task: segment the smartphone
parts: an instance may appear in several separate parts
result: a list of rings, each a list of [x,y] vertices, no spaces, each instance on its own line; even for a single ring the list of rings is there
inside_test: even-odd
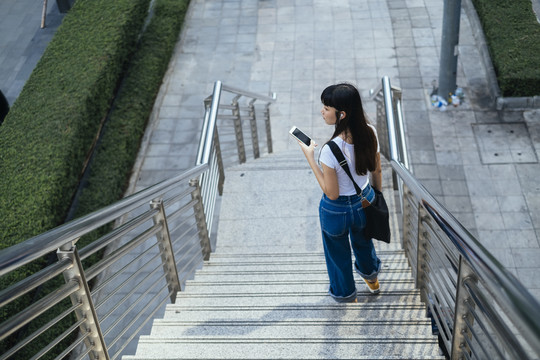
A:
[[[311,142],[311,138],[295,126],[293,126],[290,130],[289,132],[291,136],[292,136],[307,146],[309,146]]]

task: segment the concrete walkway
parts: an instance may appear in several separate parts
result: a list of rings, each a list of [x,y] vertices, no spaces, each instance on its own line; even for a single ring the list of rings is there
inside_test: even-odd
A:
[[[272,90],[278,94],[278,102],[271,108],[275,153],[297,147],[286,132],[294,124],[308,132],[320,143],[328,139],[332,131],[324,124],[319,113],[319,93],[327,85],[340,81],[354,82],[361,90],[369,117],[375,119],[375,106],[368,98],[369,89],[378,85],[383,74],[390,76],[392,83],[403,88],[406,126],[412,165],[416,175],[495,256],[502,264],[520,278],[536,297],[540,299],[540,279],[536,276],[540,263],[540,166],[538,162],[540,143],[540,113],[536,111],[498,111],[486,106],[487,73],[484,69],[467,13],[462,12],[459,53],[458,82],[466,96],[463,105],[441,112],[431,107],[429,96],[438,77],[439,52],[443,7],[443,0],[336,0],[331,2],[315,0],[212,0],[192,0],[184,29],[156,104],[135,171],[131,191],[139,190],[193,165],[203,112],[202,100],[211,93],[213,82],[218,79],[229,85],[265,94]],[[11,104],[16,96],[13,85],[28,74],[27,59],[39,57],[44,47],[39,34],[40,0],[4,0],[0,5],[2,28],[12,21],[0,44],[0,83]]]
[[[59,11],[55,1],[48,1],[45,28],[41,29],[41,20],[44,0],[1,0],[0,5],[0,49],[0,89],[11,106],[14,102],[54,34],[61,23],[63,16]]]

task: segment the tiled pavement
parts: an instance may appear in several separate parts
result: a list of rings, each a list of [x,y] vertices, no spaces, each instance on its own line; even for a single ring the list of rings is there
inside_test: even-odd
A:
[[[40,28],[44,0],[1,0],[0,5],[0,89],[8,101],[12,105],[52,37],[61,22],[62,16],[59,12],[54,0],[48,1],[45,29]]]
[[[298,146],[287,137],[287,130],[294,124],[304,129],[320,142],[330,135],[320,116],[318,96],[326,85],[339,81],[353,82],[361,89],[369,116],[374,119],[375,106],[368,98],[369,89],[377,86],[382,75],[389,75],[393,84],[403,88],[406,129],[412,165],[416,175],[495,256],[504,266],[517,275],[536,297],[540,299],[540,280],[537,275],[540,262],[540,191],[538,155],[540,150],[540,110],[497,110],[487,105],[487,73],[483,66],[468,14],[462,10],[457,84],[464,89],[466,97],[463,105],[441,112],[431,107],[429,95],[438,76],[443,0],[258,0],[192,0],[184,29],[159,97],[137,165],[137,175],[133,180],[133,190],[142,188],[192,165],[203,111],[202,100],[211,93],[213,82],[218,79],[229,85],[262,93],[277,92],[279,101],[271,108],[275,152]],[[29,72],[30,60],[38,58],[44,47],[44,32],[55,29],[38,30],[42,2],[37,0],[3,0],[0,4],[0,29],[2,34],[11,34],[0,39],[0,87],[12,103]],[[56,4],[49,0],[52,13]]]

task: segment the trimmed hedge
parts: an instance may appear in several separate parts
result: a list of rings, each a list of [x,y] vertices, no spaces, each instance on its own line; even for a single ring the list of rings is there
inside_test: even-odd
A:
[[[150,0],[78,0],[66,16],[0,128],[0,249],[11,246],[63,223],[78,184],[80,175],[101,123],[107,112],[125,67],[135,48],[148,11]],[[64,281],[60,276],[43,285],[38,293],[30,293],[1,309],[0,318],[6,319],[17,311],[47,294]],[[43,258],[0,278],[0,290],[42,268],[48,260]],[[16,355],[20,358],[28,358],[38,349],[49,343],[66,328],[54,327]],[[31,332],[45,323],[61,311],[58,307],[28,325]],[[18,333],[0,343],[0,354],[12,346],[14,341],[21,340]]]
[[[0,249],[11,246],[63,223],[78,184],[80,175],[101,123],[108,110],[116,88],[126,65],[135,48],[146,17],[150,0],[78,0],[66,16],[11,109],[0,129]],[[64,281],[59,277],[46,284],[37,293],[30,293],[1,309],[0,318],[6,319],[15,312],[42,297]],[[43,258],[0,278],[0,290],[42,268],[48,260]],[[64,330],[56,326],[16,355],[20,358],[28,358],[39,348],[48,343]],[[55,316],[54,310],[45,314],[29,325],[30,332]],[[1,354],[14,344],[20,334],[16,334],[0,343]]]
[[[78,0],[66,16],[0,128],[0,216],[2,220],[0,230],[0,248],[7,247],[55,227],[63,222],[78,184],[80,174],[101,122],[108,110],[120,77],[127,61],[135,48],[140,31],[148,12],[149,0]]]
[[[482,25],[502,95],[508,97],[523,97],[540,95],[540,26],[533,11],[530,0],[472,0]]]
[[[97,149],[95,159],[90,168],[90,174],[87,186],[83,189],[76,214],[77,217],[99,209],[121,198],[124,194],[146,125],[148,119],[178,38],[179,33],[186,13],[189,0],[156,0],[153,9],[153,16],[141,39],[140,46],[133,59],[120,90],[115,100],[110,118],[106,123],[100,145]],[[81,247],[91,240],[84,239],[77,245]]]

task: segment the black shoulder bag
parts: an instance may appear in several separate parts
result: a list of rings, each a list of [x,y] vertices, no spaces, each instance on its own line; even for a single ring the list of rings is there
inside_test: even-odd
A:
[[[375,198],[371,203],[363,196],[361,188],[356,183],[353,178],[346,160],[338,145],[333,141],[329,141],[328,144],[333,153],[340,165],[351,179],[357,193],[362,198],[362,205],[366,214],[367,222],[364,232],[366,238],[379,240],[390,244],[391,235],[389,223],[389,213],[387,205],[382,192],[374,188],[375,194]]]

